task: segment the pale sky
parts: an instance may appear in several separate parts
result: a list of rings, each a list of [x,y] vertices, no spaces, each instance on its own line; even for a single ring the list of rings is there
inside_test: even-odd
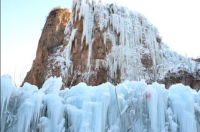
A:
[[[71,6],[72,0],[2,0],[1,3],[1,75],[6,74],[10,74],[14,78],[15,73],[16,82],[20,83],[20,74],[26,75],[26,73],[31,69],[32,63],[35,58],[39,39],[41,34],[41,30],[44,26],[46,18],[51,9],[57,6],[60,6],[71,10]],[[200,57],[200,0],[103,0],[109,3],[114,2],[121,6],[127,6],[131,11],[136,11],[144,15],[158,30],[165,43],[172,49],[183,55],[186,55],[192,57]]]

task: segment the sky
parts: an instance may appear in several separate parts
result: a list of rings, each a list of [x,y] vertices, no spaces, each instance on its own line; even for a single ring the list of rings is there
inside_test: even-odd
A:
[[[50,11],[55,7],[59,6],[65,8],[71,9],[72,0],[1,0],[1,76],[5,74],[10,74],[15,82],[19,85],[23,78],[30,69],[35,58],[38,44],[46,19]],[[144,15],[158,30],[163,40],[172,50],[176,51],[180,54],[189,56],[190,57],[200,57],[200,16],[199,18],[200,10],[200,0],[106,0],[107,3],[115,2],[118,6],[124,6],[128,7],[131,11],[136,11]]]

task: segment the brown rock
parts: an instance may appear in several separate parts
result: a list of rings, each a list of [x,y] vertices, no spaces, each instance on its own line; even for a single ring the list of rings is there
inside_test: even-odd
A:
[[[57,47],[58,47],[61,45],[63,45],[64,35],[64,31],[66,26],[70,19],[71,15],[71,14],[67,9],[63,9],[57,8],[59,9],[55,9],[50,12],[46,22],[39,41],[38,48],[36,53],[36,57],[32,65],[32,67],[30,71],[27,74],[25,78],[23,83],[26,82],[28,82],[34,85],[37,85],[40,89],[47,78],[46,77],[51,75],[48,75],[49,71],[52,71],[53,76],[60,76],[60,67],[55,66],[57,65],[50,65],[52,66],[48,67],[49,62],[48,61],[49,56],[57,51]]]

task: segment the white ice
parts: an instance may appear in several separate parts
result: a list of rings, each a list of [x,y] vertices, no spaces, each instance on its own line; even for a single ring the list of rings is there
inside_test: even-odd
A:
[[[8,100],[1,103],[2,116],[1,117],[1,131],[18,132],[67,132],[128,132],[139,132],[143,131],[148,132],[198,132],[200,129],[200,92],[197,92],[189,87],[181,84],[177,84],[170,87],[168,91],[162,84],[154,83],[151,85],[147,85],[144,80],[138,82],[132,81],[126,81],[116,86],[109,83],[105,83],[98,86],[88,86],[84,83],[80,83],[76,86],[74,86],[70,89],[66,88],[61,91],[62,82],[62,78],[50,77],[39,90],[36,86],[26,83],[20,88],[16,88],[13,84],[10,76],[6,75],[1,77],[1,94],[1,101]]]

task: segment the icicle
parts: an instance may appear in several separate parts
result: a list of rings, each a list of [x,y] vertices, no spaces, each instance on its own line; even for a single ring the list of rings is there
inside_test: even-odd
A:
[[[89,68],[90,69],[91,68],[91,64],[92,54],[92,48],[93,42],[91,42],[89,46],[89,50],[88,59],[87,65]],[[89,71],[90,73],[90,70]]]
[[[66,57],[67,64],[66,65],[68,69],[70,66],[71,58],[70,60],[71,54],[72,43],[76,34],[77,29],[74,29],[71,34],[69,42],[67,46]]]
[[[17,89],[16,88],[13,83],[10,75],[3,75],[1,78],[1,131],[5,131],[7,128],[6,129],[7,125],[6,127],[8,116],[7,118],[6,114],[9,113],[10,110],[8,110],[9,100],[10,102],[11,97],[15,94]],[[13,103],[12,105],[14,105]]]
[[[1,77],[1,119],[2,117],[3,112],[7,111],[7,107],[10,99],[13,94],[15,93],[16,89],[16,88],[13,83],[10,75],[5,75]]]
[[[157,130],[157,92],[153,89],[151,88],[153,87],[150,87],[147,92],[146,95],[147,102],[149,110],[149,115],[151,122],[151,131],[155,131],[156,132]]]
[[[169,93],[170,107],[171,107],[174,114],[175,114],[176,122],[178,123],[179,127],[179,131],[184,132],[191,131],[195,131],[197,130],[196,125],[196,123],[194,115],[194,103],[193,96],[191,92],[192,92],[190,88],[190,87],[182,85],[183,84],[176,84],[178,85],[171,86],[169,89]]]

